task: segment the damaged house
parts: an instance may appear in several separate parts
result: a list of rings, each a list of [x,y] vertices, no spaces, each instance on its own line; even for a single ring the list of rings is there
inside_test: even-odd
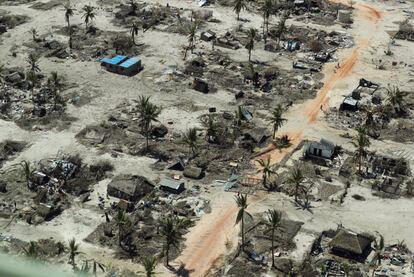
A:
[[[125,200],[133,202],[138,201],[143,197],[153,191],[154,185],[149,181],[145,178],[141,176],[136,176],[122,175],[116,177],[109,183],[107,187],[107,191],[108,195]]]
[[[306,144],[304,153],[307,158],[322,159],[332,160],[338,152],[338,146],[337,146],[333,143],[325,139],[321,139],[319,142],[313,141]]]
[[[339,229],[329,244],[331,253],[335,255],[343,257],[360,261],[364,261],[372,250],[371,245],[374,239],[372,236],[365,234],[358,234],[354,232],[347,230],[343,229]]]

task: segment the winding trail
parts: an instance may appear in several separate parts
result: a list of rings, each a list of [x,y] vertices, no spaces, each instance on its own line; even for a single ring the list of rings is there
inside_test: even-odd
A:
[[[237,236],[238,232],[234,223],[237,211],[232,197],[224,197],[218,206],[213,209],[212,213],[204,216],[197,225],[191,230],[186,239],[186,247],[182,254],[176,261],[183,263],[191,276],[208,276],[210,270],[226,252],[225,241],[237,242]],[[361,51],[370,45],[371,33],[368,39],[365,32],[362,28],[361,30],[357,30],[356,44],[353,49],[341,50],[345,52],[350,51],[350,53],[340,62],[341,68],[334,70],[333,65],[327,65],[324,69],[325,76],[324,85],[317,94],[316,98],[300,105],[300,109],[296,110],[287,116],[288,122],[288,131],[282,133],[289,135],[292,145],[288,148],[280,150],[276,148],[272,145],[262,151],[256,159],[271,157],[272,164],[278,163],[288,154],[294,150],[303,139],[307,129],[312,125],[318,122],[318,118],[321,108],[328,106],[329,95],[333,88],[342,80],[350,76],[355,66],[359,60]],[[374,7],[364,3],[355,4],[355,11],[354,18],[358,21],[363,21],[370,25],[375,31],[382,18],[383,12]],[[261,201],[256,198],[255,202]]]

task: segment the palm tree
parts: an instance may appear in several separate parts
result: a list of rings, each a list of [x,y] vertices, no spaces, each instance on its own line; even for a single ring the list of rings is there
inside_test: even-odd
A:
[[[374,121],[374,114],[375,114],[379,113],[383,111],[382,108],[378,108],[377,106],[368,106],[361,109],[365,112],[366,116],[365,123],[365,127],[369,128],[373,126],[375,122]]]
[[[89,273],[89,272],[91,268],[89,264],[91,261],[92,263],[92,274],[95,276],[97,276],[97,271],[98,267],[100,268],[102,272],[106,272],[105,271],[106,266],[103,264],[98,262],[94,259],[90,259],[92,260],[84,260],[84,264],[83,264],[81,269],[80,271],[85,273]]]
[[[71,6],[71,4],[69,0],[68,0],[64,6],[65,12],[65,19],[67,23],[67,26],[69,38],[69,48],[71,49],[73,48],[72,41],[72,33],[70,21],[70,16],[71,18],[74,14],[74,10]]]
[[[176,247],[177,248],[179,247],[179,243],[182,238],[179,221],[178,221],[176,216],[169,215],[169,216],[162,218],[159,225],[160,227],[160,235],[165,239],[165,243],[164,247],[166,260],[166,265],[169,266],[169,255],[171,247],[172,246]]]
[[[38,34],[36,29],[35,28],[31,28],[30,31],[30,32],[32,36],[33,41],[36,42],[37,40],[37,34]]]
[[[28,161],[25,160],[20,163],[17,165],[21,167],[21,171],[24,177],[28,188],[30,189],[30,183],[32,179],[32,176],[36,169],[32,167],[31,163]]]
[[[130,10],[131,10],[130,14],[132,15],[136,15],[136,13],[138,9],[138,5],[134,0],[130,0],[129,2],[130,6]]]
[[[283,109],[281,105],[279,104],[272,112],[270,121],[272,122],[273,126],[273,139],[275,139],[276,133],[280,127],[284,126],[283,125],[287,120],[287,119],[282,117],[283,113]]]
[[[216,142],[217,138],[217,134],[219,129],[219,125],[216,121],[214,116],[211,114],[210,113],[207,117],[203,117],[200,121],[202,125],[206,130],[206,137],[208,142]]]
[[[275,232],[280,226],[281,221],[282,217],[282,213],[280,211],[274,210],[270,210],[270,208],[267,212],[267,220],[265,224],[267,225],[267,231],[271,231],[271,238],[272,246],[271,244],[272,258],[272,266],[275,267],[274,247],[275,236]]]
[[[268,156],[267,160],[263,160],[263,159],[258,160],[259,165],[262,167],[263,173],[263,178],[262,176],[263,182],[263,186],[267,189],[271,188],[267,186],[267,181],[271,174],[275,174],[276,172],[271,169],[270,158],[270,156]]]
[[[295,166],[295,167],[291,169],[289,178],[288,178],[287,182],[295,186],[294,192],[295,202],[298,203],[298,197],[300,188],[302,184],[305,180],[302,170],[300,167],[301,166]]]
[[[83,13],[82,18],[84,18],[84,22],[85,22],[86,29],[88,29],[88,24],[95,18],[94,7],[89,5],[85,5],[83,8],[84,14]]]
[[[262,6],[263,12],[263,21],[264,19],[263,26],[263,34],[266,44],[267,36],[267,35],[269,31],[269,19],[274,10],[275,3],[274,0],[265,0],[263,3],[263,8]]]
[[[386,90],[387,96],[388,96],[387,100],[398,114],[402,114],[404,111],[405,101],[405,97],[408,96],[408,92],[400,90],[398,86],[389,86]]]
[[[155,269],[157,265],[157,258],[154,256],[147,256],[142,259],[142,263],[144,267],[145,271],[145,276],[148,277],[153,277],[156,275],[155,270]]]
[[[3,84],[4,82],[4,75],[3,77],[4,68],[5,68],[3,64],[0,64],[0,84]]]
[[[183,30],[188,33],[188,37],[187,35],[188,41],[188,45],[186,46],[184,46],[184,55],[183,59],[186,60],[187,54],[189,49],[193,54],[193,51],[195,43],[196,33],[199,27],[199,22],[197,21],[195,21],[187,28]]]
[[[379,235],[379,241],[377,240],[374,241],[374,245],[373,247],[375,252],[374,255],[373,259],[371,260],[371,264],[375,266],[374,267],[372,277],[373,275],[374,277],[376,268],[377,268],[381,265],[384,247],[385,247],[384,238],[382,235]]]
[[[248,32],[248,41],[245,47],[248,51],[249,57],[249,63],[251,60],[251,53],[254,48],[254,42],[256,35],[256,30],[254,28],[250,28]]]
[[[64,86],[63,82],[63,79],[56,71],[52,71],[50,76],[47,81],[49,86],[52,91],[53,95],[54,108],[55,110],[58,104],[65,105],[65,102],[59,92],[62,87]]]
[[[41,71],[39,65],[38,66],[39,57],[33,52],[31,52],[28,56],[26,60],[29,65],[29,71],[34,72],[39,72]]]
[[[249,214],[246,210],[248,206],[247,199],[247,194],[244,195],[242,194],[235,196],[235,199],[237,206],[239,209],[236,219],[236,223],[237,225],[240,221],[241,223],[241,231],[242,241],[242,245],[241,247],[243,248],[245,243],[244,224],[244,219],[245,215],[246,215],[252,218],[251,214]]]
[[[146,149],[150,148],[149,147],[149,138],[151,129],[152,125],[151,127],[152,122],[156,122],[158,121],[158,117],[160,114],[162,110],[162,108],[150,102],[150,97],[147,97],[141,96],[138,101],[137,110],[139,118],[139,122],[141,126],[143,132],[146,138]]]
[[[30,259],[36,259],[38,256],[38,247],[36,242],[30,240],[29,247],[25,248],[23,246],[23,250],[27,258],[28,257]]]
[[[189,128],[183,135],[183,142],[188,145],[190,151],[192,152],[192,153],[194,157],[198,148],[198,144],[197,129],[195,128]]]
[[[235,0],[233,4],[234,4],[234,11],[236,12],[237,16],[237,20],[240,20],[240,17],[239,16],[241,11],[247,8],[245,1],[246,0]]]
[[[280,44],[281,38],[286,29],[286,20],[287,20],[289,16],[289,12],[287,11],[285,11],[282,15],[277,27],[278,41],[279,46]]]
[[[357,130],[358,134],[352,139],[354,140],[350,143],[356,148],[358,160],[358,170],[360,174],[362,171],[362,166],[363,158],[366,154],[366,148],[370,147],[370,142],[369,138],[366,133],[366,129],[362,127],[358,127]]]
[[[126,214],[123,210],[119,209],[115,218],[116,225],[118,226],[118,242],[120,247],[123,239],[123,227],[126,223],[128,219]]]
[[[38,83],[39,83],[39,79],[37,75],[34,71],[29,71],[26,76],[27,80],[31,82],[31,87],[32,101],[34,101],[34,90]]]
[[[188,47],[191,51],[192,54],[194,49],[195,43],[196,33],[198,29],[199,25],[200,24],[196,21],[194,21],[190,26],[189,30],[188,39],[189,46]]]
[[[139,27],[139,26],[137,22],[134,22],[130,29],[131,35],[134,45],[136,45],[135,39],[135,35],[136,36],[138,35]]]
[[[33,52],[31,52],[28,56],[27,61],[29,65],[29,71],[27,75],[27,78],[30,82],[31,80],[32,85],[31,90],[32,88],[32,100],[34,100],[34,89],[35,87],[38,82],[38,77],[36,72],[40,72],[40,68],[38,65],[39,57]]]
[[[74,269],[76,268],[75,257],[81,253],[80,251],[79,253],[79,244],[77,244],[75,238],[71,238],[68,243],[69,249],[69,263],[72,265]]]

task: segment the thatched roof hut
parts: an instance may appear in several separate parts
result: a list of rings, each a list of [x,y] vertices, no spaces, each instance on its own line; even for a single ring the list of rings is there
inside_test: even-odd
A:
[[[371,250],[371,243],[374,238],[367,234],[358,234],[344,229],[340,229],[335,236],[330,242],[329,244],[331,248],[331,252],[339,256],[342,256],[350,258],[359,259],[368,255]]]

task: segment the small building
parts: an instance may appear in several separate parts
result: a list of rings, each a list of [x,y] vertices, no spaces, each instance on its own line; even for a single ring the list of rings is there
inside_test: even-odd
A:
[[[118,55],[112,58],[104,58],[100,60],[101,64],[101,66],[105,67],[108,71],[115,73],[124,75],[129,76],[131,76],[139,72],[142,68],[141,59],[137,57],[128,58],[128,57],[122,55]]]
[[[141,59],[137,57],[132,57],[134,58],[129,58],[129,59],[125,61],[120,64],[118,69],[118,73],[123,75],[130,76],[137,74],[142,68],[141,61]]]
[[[201,179],[203,177],[204,173],[202,169],[198,167],[191,166],[187,166],[184,170],[183,175],[186,177],[194,179]]]
[[[328,140],[322,139],[318,142],[314,141],[307,144],[305,150],[305,155],[308,157],[312,158],[333,159],[336,153],[337,146]]]
[[[371,251],[371,243],[374,239],[370,235],[362,234],[358,234],[344,229],[340,229],[335,236],[330,242],[329,244],[331,252],[335,255],[361,261],[365,260]]]
[[[351,96],[346,96],[343,101],[343,102],[340,107],[341,110],[356,111],[358,110],[358,105],[359,101],[355,99]]]
[[[159,184],[159,187],[160,189],[170,193],[177,194],[178,194],[184,191],[185,190],[184,181],[168,179],[162,179]]]
[[[289,51],[292,52],[300,49],[300,42],[295,40],[289,40],[284,43],[284,49]]]
[[[118,55],[112,58],[104,58],[100,60],[101,64],[101,66],[106,68],[109,71],[115,73],[117,73],[118,67],[118,65],[122,63],[128,59],[126,56],[120,55]]]
[[[197,91],[204,93],[208,93],[209,91],[209,87],[208,83],[198,78],[194,78],[193,85],[192,83],[192,88]]]
[[[138,201],[143,197],[149,193],[152,192],[154,187],[145,177],[139,176],[122,175],[116,177],[108,184],[107,188],[107,192],[110,196],[122,199],[133,202]]]
[[[216,33],[210,30],[207,31],[203,32],[202,31],[200,38],[202,40],[208,42],[214,40],[216,37]]]

